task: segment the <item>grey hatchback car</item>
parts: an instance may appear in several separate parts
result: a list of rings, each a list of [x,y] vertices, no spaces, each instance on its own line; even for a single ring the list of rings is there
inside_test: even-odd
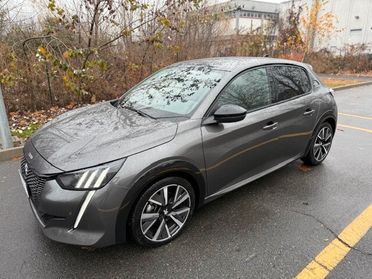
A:
[[[282,167],[298,158],[312,165],[318,165],[325,159],[330,150],[337,122],[337,109],[332,90],[323,86],[309,65],[286,60],[267,58],[227,57],[196,60],[177,63],[160,70],[129,90],[121,98],[74,110],[61,115],[43,127],[29,139],[24,148],[24,157],[21,162],[20,177],[34,214],[46,236],[56,241],[75,245],[101,247],[123,242],[131,238],[141,245],[158,246],[169,242],[179,235],[189,222],[195,209],[212,200]]]

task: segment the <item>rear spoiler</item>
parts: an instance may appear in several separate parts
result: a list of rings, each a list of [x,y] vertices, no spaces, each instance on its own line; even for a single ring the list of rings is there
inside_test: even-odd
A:
[[[306,68],[307,66],[311,71],[315,71],[313,69],[313,66],[312,65],[307,63],[303,63],[305,66],[306,64]]]

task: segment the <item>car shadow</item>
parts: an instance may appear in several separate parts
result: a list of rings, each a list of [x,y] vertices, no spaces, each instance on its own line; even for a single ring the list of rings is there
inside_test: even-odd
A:
[[[147,253],[153,253],[154,251],[171,249],[175,246],[181,246],[190,241],[194,241],[198,239],[205,241],[205,236],[209,237],[219,233],[221,227],[233,228],[236,234],[239,225],[249,229],[254,228],[256,223],[262,223],[266,218],[270,218],[272,212],[273,200],[277,201],[278,205],[282,205],[285,196],[301,194],[301,198],[298,201],[298,205],[307,204],[306,199],[306,194],[312,196],[316,195],[317,188],[308,189],[305,182],[301,188],[298,194],[299,188],[297,182],[298,177],[303,177],[310,176],[312,171],[318,172],[322,172],[322,166],[318,166],[315,170],[299,161],[296,161],[284,167],[244,186],[229,193],[228,193],[196,210],[192,219],[188,227],[182,235],[169,244],[156,248],[150,248],[142,247],[136,244],[131,240],[127,243],[125,243],[97,249],[86,247],[73,246],[50,241],[48,245],[50,249],[58,248],[57,250],[68,251],[76,255],[80,255],[89,254],[92,258],[95,255],[111,255],[117,253],[129,253],[133,256],[138,255],[142,256]],[[301,191],[305,189],[311,191]],[[240,221],[244,218],[244,222]]]

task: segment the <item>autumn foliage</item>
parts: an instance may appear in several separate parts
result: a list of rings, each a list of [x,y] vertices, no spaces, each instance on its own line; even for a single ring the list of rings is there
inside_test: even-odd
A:
[[[227,37],[221,31],[221,24],[227,15],[222,12],[211,9],[199,0],[161,0],[151,1],[129,0],[83,0],[74,2],[77,11],[63,6],[63,1],[49,0],[46,6],[39,6],[43,16],[36,22],[13,22],[5,10],[0,10],[0,83],[2,87],[8,111],[13,112],[46,109],[57,106],[63,107],[79,105],[117,98],[139,81],[160,68],[178,61],[213,56],[229,56],[234,55],[283,57],[312,63],[320,72],[336,72],[345,71],[358,61],[366,62],[353,67],[352,70],[367,71],[371,69],[370,59],[362,52],[363,46],[350,48],[337,57],[327,51],[315,49],[316,40],[326,40],[335,29],[336,16],[324,12],[325,0],[314,0],[311,7],[297,7],[294,2],[281,19],[258,31]],[[331,63],[324,65],[325,58]]]

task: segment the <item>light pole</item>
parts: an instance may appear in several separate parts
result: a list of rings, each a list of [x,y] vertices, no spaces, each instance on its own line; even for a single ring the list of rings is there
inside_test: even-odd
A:
[[[13,147],[13,144],[9,127],[9,125],[6,110],[2,93],[1,86],[0,84],[0,143],[4,149],[10,148]]]
[[[238,6],[235,12],[236,12],[235,28],[236,34],[237,35],[239,35],[239,26],[240,16],[241,8],[242,7]]]

